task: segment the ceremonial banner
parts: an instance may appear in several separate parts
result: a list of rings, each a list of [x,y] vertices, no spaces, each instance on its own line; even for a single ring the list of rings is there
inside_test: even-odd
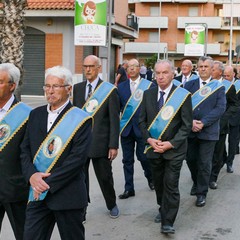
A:
[[[186,24],[185,33],[185,48],[184,55],[187,56],[204,56],[205,38],[205,26],[202,24]]]
[[[75,5],[75,16],[74,23],[75,27],[74,38],[75,45],[96,46],[106,46],[107,21],[107,0],[76,0]]]

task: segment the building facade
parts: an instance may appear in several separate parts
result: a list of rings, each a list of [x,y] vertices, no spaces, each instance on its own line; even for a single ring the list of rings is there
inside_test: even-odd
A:
[[[111,49],[110,68],[108,71],[107,54],[107,47],[79,46],[74,46],[74,30],[75,0],[27,0],[27,5],[25,13],[25,24],[24,55],[24,73],[22,91],[22,95],[44,95],[42,88],[44,81],[44,73],[47,68],[57,65],[62,65],[70,69],[74,75],[74,83],[84,80],[83,75],[82,63],[85,56],[91,54],[95,54],[101,58],[102,66],[102,78],[114,83],[115,74],[117,65],[122,62],[124,40],[129,38],[134,39],[138,37],[137,27],[133,28],[128,26],[128,0],[112,1],[111,36]],[[109,70],[110,72],[110,79],[107,79]]]
[[[228,63],[228,53],[230,46],[231,15],[233,20],[232,29],[232,50],[234,50],[234,54],[233,63],[236,64],[236,47],[238,51],[240,43],[240,0],[234,0],[233,10],[231,13],[231,4],[232,0],[128,0],[130,13],[135,14],[139,19],[139,38],[130,40],[131,41],[125,43],[124,57],[127,58],[135,57],[139,59],[143,62],[145,59],[150,58],[153,54],[157,54],[159,58],[168,58],[174,61],[176,66],[180,66],[182,59],[189,58],[196,64],[198,57],[185,57],[184,55],[185,25],[191,23],[197,23],[206,24],[207,28],[208,28],[207,35],[206,55],[211,55],[214,59]]]

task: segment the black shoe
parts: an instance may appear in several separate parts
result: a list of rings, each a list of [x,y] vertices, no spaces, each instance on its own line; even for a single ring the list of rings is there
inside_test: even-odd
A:
[[[233,167],[231,165],[227,165],[227,172],[229,173],[233,173]]]
[[[158,213],[154,220],[155,223],[160,223],[162,219],[161,217],[161,213]]]
[[[124,193],[123,193],[118,196],[120,200],[121,199],[127,199],[127,198],[135,196],[135,191],[124,191]]]
[[[197,185],[195,184],[194,183],[191,189],[190,194],[191,195],[193,196],[197,194]]]
[[[209,188],[214,190],[217,189],[217,183],[214,181],[213,181],[209,183]]]
[[[149,188],[152,190],[156,189],[155,188],[153,182],[149,181],[148,184]]]
[[[206,200],[206,196],[202,195],[198,195],[197,197],[196,204],[197,207],[201,207],[205,206]]]
[[[168,234],[174,234],[175,232],[175,230],[172,226],[168,225],[163,225],[161,228],[161,233]]]

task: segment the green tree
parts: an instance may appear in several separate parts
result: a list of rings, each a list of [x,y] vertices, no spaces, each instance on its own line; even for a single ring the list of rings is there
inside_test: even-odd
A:
[[[145,60],[145,64],[148,68],[149,67],[153,68],[155,64],[157,61],[157,54],[154,54],[150,57],[152,58],[148,58]]]

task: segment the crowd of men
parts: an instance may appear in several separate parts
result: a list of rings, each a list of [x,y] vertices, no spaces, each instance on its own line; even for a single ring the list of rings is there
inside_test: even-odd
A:
[[[175,67],[170,60],[158,60],[154,68],[155,81],[145,80],[146,72],[141,71],[139,60],[133,59],[124,62],[117,75],[115,85],[100,79],[101,61],[96,55],[89,55],[84,59],[83,66],[86,81],[72,85],[72,73],[62,65],[46,69],[43,89],[48,103],[33,110],[25,104],[17,100],[14,93],[20,78],[20,72],[17,67],[10,63],[0,63],[0,171],[1,175],[0,202],[0,224],[6,212],[17,240],[49,240],[56,222],[62,240],[85,240],[85,224],[87,213],[87,206],[90,201],[89,186],[89,165],[91,161],[111,218],[119,218],[120,212],[117,203],[111,162],[118,156],[119,134],[123,154],[122,158],[124,177],[124,192],[117,197],[122,200],[135,196],[134,177],[135,154],[141,165],[150,190],[155,190],[159,210],[154,221],[161,224],[160,231],[164,234],[175,234],[174,224],[179,208],[180,199],[179,186],[180,171],[184,160],[186,160],[193,183],[190,194],[196,197],[196,207],[203,207],[206,203],[208,188],[216,189],[218,176],[222,167],[226,164],[228,173],[232,173],[235,154],[239,152],[240,94],[240,81],[236,79],[233,67],[229,66],[224,67],[223,63],[206,56],[200,57],[197,66],[198,73],[194,72],[192,62],[187,59],[182,62],[181,74],[175,78]],[[228,133],[228,150],[225,146]],[[69,100],[73,92],[73,102]]]

